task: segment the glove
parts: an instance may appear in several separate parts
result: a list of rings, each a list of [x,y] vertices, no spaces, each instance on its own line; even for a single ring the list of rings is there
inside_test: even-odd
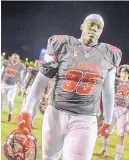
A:
[[[29,133],[32,133],[31,120],[31,115],[30,114],[26,112],[22,112],[18,119],[17,124],[18,130],[19,132],[23,132],[27,130]]]
[[[109,132],[109,129],[110,125],[105,123],[98,129],[98,134],[97,132],[98,136],[107,136]]]

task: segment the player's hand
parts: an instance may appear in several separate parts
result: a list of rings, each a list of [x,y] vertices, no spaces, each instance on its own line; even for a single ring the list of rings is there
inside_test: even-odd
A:
[[[18,131],[20,132],[29,131],[31,133],[32,132],[31,121],[31,115],[30,114],[26,112],[22,112],[18,119],[17,123]]]
[[[21,96],[22,95],[22,91],[19,91],[18,96]]]
[[[97,132],[98,136],[107,136],[109,132],[109,129],[110,125],[105,123],[98,129],[98,134]]]

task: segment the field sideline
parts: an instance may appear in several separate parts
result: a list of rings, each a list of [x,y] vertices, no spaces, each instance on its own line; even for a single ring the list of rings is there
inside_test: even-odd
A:
[[[7,118],[8,112],[7,103],[5,103],[5,105],[4,109],[2,113],[1,120],[2,121],[1,126],[1,138],[2,142],[0,143],[4,143],[3,142],[6,137],[12,130],[16,129],[16,120],[21,110],[22,98],[22,96],[20,97],[17,96],[15,100],[15,105],[13,113],[13,120],[9,123],[7,122]],[[41,132],[42,120],[43,116],[39,112],[37,113],[34,125],[34,129],[33,130],[34,134],[36,137],[38,141],[39,151],[38,159],[36,160],[41,160]],[[110,139],[108,148],[107,157],[103,159],[108,160],[114,160],[115,151],[116,143],[116,132],[113,132],[113,134]],[[121,160],[129,160],[129,136],[127,135],[125,135],[125,141],[124,139],[125,145],[124,152],[122,156]],[[96,143],[96,147],[95,148],[94,153],[96,153],[100,152],[100,150],[102,142],[102,138],[98,138]],[[99,158],[94,155],[92,159],[93,160],[100,160],[100,158]],[[2,153],[1,160],[6,160]]]

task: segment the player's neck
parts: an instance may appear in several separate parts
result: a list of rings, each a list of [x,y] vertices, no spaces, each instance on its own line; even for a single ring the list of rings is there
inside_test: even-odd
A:
[[[93,47],[97,45],[98,44],[98,40],[97,42],[91,42],[90,40],[88,41],[89,40],[85,41],[81,36],[79,40],[79,41],[85,45],[85,46],[89,47]]]
[[[12,61],[10,62],[14,65],[18,64],[16,63],[18,62],[14,63]]]

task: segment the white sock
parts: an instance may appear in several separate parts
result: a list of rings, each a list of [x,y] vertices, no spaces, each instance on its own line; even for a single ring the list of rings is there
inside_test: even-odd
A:
[[[109,141],[109,138],[107,138],[103,137],[103,144],[102,151],[106,151],[107,150],[107,146]]]
[[[124,146],[122,146],[118,144],[117,143],[116,150],[115,160],[120,160],[121,158],[122,152],[123,154]]]
[[[9,110],[9,114],[12,114],[12,111],[14,106],[14,102],[10,101],[8,103]]]

